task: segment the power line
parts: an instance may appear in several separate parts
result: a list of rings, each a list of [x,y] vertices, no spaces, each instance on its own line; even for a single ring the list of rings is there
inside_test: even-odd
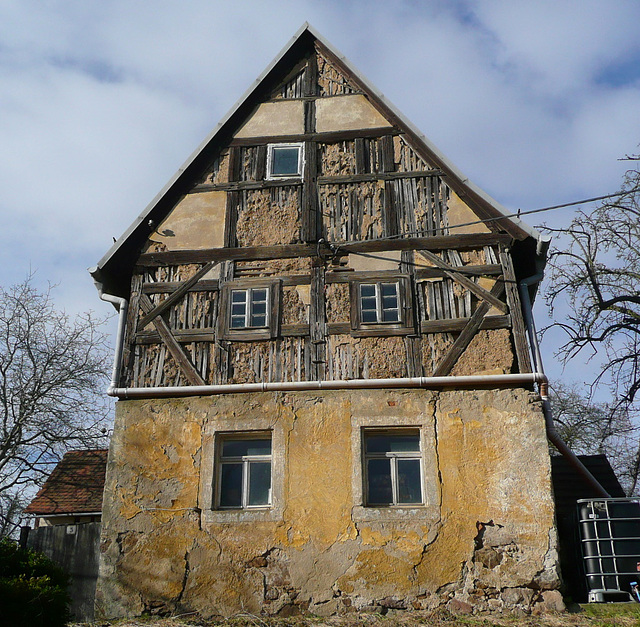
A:
[[[562,208],[595,202],[628,194],[629,192],[625,191],[582,200],[576,201],[530,210],[509,214],[505,214],[498,217],[477,220],[460,224],[450,225],[444,228],[450,229],[496,221],[506,218],[519,217],[522,215],[534,214]],[[408,266],[421,267],[425,267],[425,265],[407,261],[403,262],[397,259],[392,259],[361,252],[349,251],[348,254],[353,254],[364,257],[385,261],[403,263]],[[365,241],[378,241],[382,239],[386,240],[402,238],[412,235],[421,235],[424,231],[413,231],[381,238],[372,238]],[[340,254],[340,248],[344,245],[356,242],[342,242],[337,245],[321,239],[318,244],[324,243],[333,253],[334,257]]]
[[[625,191],[577,201],[550,206],[536,209],[516,212],[517,213],[505,214],[490,218],[482,219],[448,226],[443,228],[454,229],[479,224],[498,221],[507,218],[519,217],[525,215],[539,213],[562,208],[595,202],[628,194],[629,192]],[[411,235],[420,235],[424,231],[414,231],[377,239],[395,239],[405,237]]]

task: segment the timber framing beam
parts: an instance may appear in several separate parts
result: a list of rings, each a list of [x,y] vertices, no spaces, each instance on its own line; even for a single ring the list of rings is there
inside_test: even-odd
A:
[[[480,303],[474,313],[471,317],[450,349],[436,369],[432,376],[448,376],[458,359],[470,344],[473,338],[480,329],[486,316],[492,304],[485,300]],[[492,288],[491,293],[495,298],[499,298],[504,291],[504,282],[498,281]]]
[[[507,305],[487,290],[483,288],[472,280],[455,271],[454,267],[445,262],[434,254],[429,251],[421,250],[419,252],[424,258],[443,270],[447,276],[467,289],[483,300],[486,301],[498,309],[503,313],[507,314],[508,310]]]
[[[183,282],[158,305],[145,315],[138,323],[138,331],[142,331],[150,322],[165,311],[190,291],[190,290],[196,283],[219,263],[219,261],[214,261],[206,264],[194,275],[189,279]]]
[[[267,260],[274,259],[323,256],[328,258],[333,257],[336,251],[315,243],[272,246],[252,247],[152,252],[140,255],[138,262],[139,267],[155,267],[216,261],[253,260]],[[434,236],[435,237],[383,239],[344,243],[336,242],[334,246],[340,254],[344,255],[352,253],[403,250],[419,250],[436,251],[455,248],[460,249],[470,249],[499,244],[509,246],[513,240],[509,235],[489,233]]]
[[[353,140],[359,137],[367,137],[374,138],[381,137],[385,135],[399,135],[400,133],[396,128],[389,126],[376,128],[348,130],[316,133],[317,132],[309,132],[301,134],[257,137],[238,138],[232,139],[229,146],[253,146],[278,142],[289,143],[311,141],[325,143]]]
[[[155,317],[153,320],[157,332],[163,342],[189,382],[193,385],[205,385],[205,383],[178,342],[173,336],[171,330],[162,317]],[[140,295],[140,306],[147,316],[154,308],[152,302],[146,294]]]

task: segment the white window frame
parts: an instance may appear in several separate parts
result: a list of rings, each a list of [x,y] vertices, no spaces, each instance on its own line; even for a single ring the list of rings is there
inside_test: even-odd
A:
[[[268,286],[262,286],[258,287],[230,289],[230,293],[228,327],[230,331],[240,331],[248,329],[264,329],[270,327],[270,290]],[[253,315],[252,309],[255,302],[253,294],[259,290],[265,291],[266,296],[266,300],[256,302],[265,302],[265,325],[251,325]],[[245,312],[243,316],[245,325],[237,327],[232,324],[234,318],[239,317],[233,314],[233,297],[234,293],[240,293],[244,292],[245,297],[244,300]]]
[[[249,433],[234,432],[219,435],[217,447],[218,451],[215,471],[216,475],[216,493],[215,502],[218,510],[251,510],[268,509],[272,507],[273,499],[273,440],[271,432]],[[237,464],[242,463],[242,489],[240,505],[224,506],[220,504],[222,492],[222,467],[226,464]],[[270,483],[268,503],[253,505],[248,502],[249,498],[251,463],[264,463],[269,462],[270,468]],[[223,447],[225,442],[234,441],[267,440],[271,442],[271,454],[265,455],[223,456]]]
[[[400,285],[398,281],[381,281],[369,282],[363,281],[358,284],[358,313],[360,325],[377,324],[402,324],[402,305]],[[376,303],[376,321],[363,321],[362,290],[364,286],[374,287]],[[382,285],[394,285],[396,294],[396,303],[397,307],[385,310],[383,304]],[[396,320],[384,320],[384,311],[396,311]]]
[[[267,149],[267,160],[266,179],[268,180],[294,178],[298,178],[302,177],[304,162],[304,144],[301,142],[296,142],[294,143],[286,143],[268,144]],[[294,174],[289,173],[285,174],[274,174],[272,171],[273,162],[274,160],[273,155],[274,151],[281,148],[298,148],[298,165],[297,172]]]
[[[420,431],[416,429],[395,429],[391,430],[365,429],[362,436],[362,448],[365,507],[417,507],[425,505],[425,493],[423,465],[423,455]],[[368,475],[369,461],[377,459],[390,459],[390,469],[392,501],[388,503],[380,503],[372,502],[369,495],[369,479]],[[419,464],[420,502],[400,502],[399,497],[398,466],[398,461],[407,459],[417,460]],[[369,437],[375,436],[390,437],[411,435],[416,437],[418,445],[418,451],[378,452],[367,452],[367,441]]]

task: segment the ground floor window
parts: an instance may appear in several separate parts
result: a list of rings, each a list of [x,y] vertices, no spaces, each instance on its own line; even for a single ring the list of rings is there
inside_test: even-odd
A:
[[[367,506],[419,505],[424,503],[422,483],[422,459],[420,445],[420,435],[417,429],[397,429],[392,430],[363,430],[365,499]]]
[[[271,478],[272,474],[272,442],[270,433],[244,434],[221,434],[219,441],[217,471],[217,503],[219,508],[226,509],[264,508],[270,506],[272,502]]]

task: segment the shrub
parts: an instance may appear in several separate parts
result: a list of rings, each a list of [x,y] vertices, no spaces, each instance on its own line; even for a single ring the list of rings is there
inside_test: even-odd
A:
[[[7,538],[0,540],[0,607],[4,623],[13,627],[63,627],[69,618],[68,606],[69,602],[67,587],[69,579],[62,569],[45,556],[30,549],[21,549],[12,541]]]

